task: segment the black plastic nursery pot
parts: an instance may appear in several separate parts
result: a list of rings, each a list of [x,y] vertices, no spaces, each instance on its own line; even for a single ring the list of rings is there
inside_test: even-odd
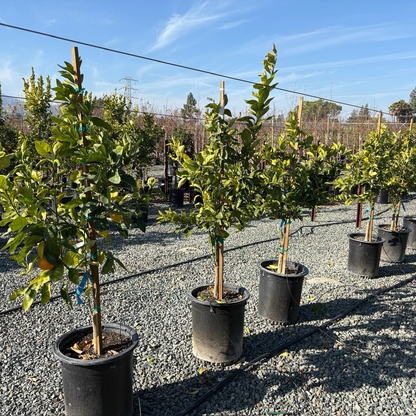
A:
[[[183,189],[177,189],[169,188],[169,203],[176,207],[182,207],[184,202],[184,196],[185,190]]]
[[[294,269],[298,269],[298,272],[293,274],[279,274],[267,268],[269,265],[278,266],[278,259],[262,260],[257,265],[260,270],[259,293],[259,299],[258,312],[261,317],[265,318],[277,323],[289,324],[293,324],[298,321],[301,296],[304,278],[309,272],[307,268],[299,263],[287,262],[287,267]]]
[[[403,216],[403,227],[406,228],[410,229],[411,231],[408,236],[407,244],[407,248],[408,247],[412,249],[416,249],[416,217],[409,216],[405,216],[404,218]]]
[[[65,415],[70,416],[131,416],[133,412],[133,352],[138,344],[138,335],[135,330],[125,325],[116,323],[107,323],[102,325],[103,331],[109,331],[122,334],[132,338],[132,344],[125,350],[111,357],[93,360],[83,360],[64,356],[65,348],[79,340],[82,336],[92,331],[92,326],[78,328],[62,335],[53,345],[53,352],[61,364],[65,404]]]
[[[348,265],[347,270],[356,275],[371,278],[377,277],[378,276],[381,253],[385,239],[380,237],[373,237],[373,241],[365,241],[365,233],[355,233],[351,234],[348,234],[349,244]]]
[[[390,203],[390,198],[389,193],[388,191],[384,191],[382,190],[377,197],[376,196],[375,202],[381,204],[386,204]]]
[[[385,224],[377,225],[377,231],[378,235],[386,240],[385,244],[383,244],[381,255],[381,259],[385,261],[396,263],[403,262],[404,260],[407,242],[411,229],[407,228],[403,228],[396,231],[390,231],[390,225]]]
[[[197,299],[197,293],[211,285],[199,285],[193,289],[188,293],[188,297],[191,301],[192,311],[192,331],[193,353],[195,357],[201,360],[213,363],[226,365],[234,362],[241,357],[243,345],[244,321],[245,306],[250,296],[249,292],[244,288],[236,286],[224,285],[224,289],[229,290],[236,290],[242,295],[242,299],[233,302],[221,303],[202,301]]]

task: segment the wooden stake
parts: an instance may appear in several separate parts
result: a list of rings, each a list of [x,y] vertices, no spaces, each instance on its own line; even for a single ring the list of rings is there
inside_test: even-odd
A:
[[[316,207],[313,207],[311,211],[311,221],[313,222],[315,221],[316,213]]]
[[[302,117],[303,101],[303,97],[301,96],[299,100],[298,113],[298,122],[299,128],[302,128]]]
[[[380,111],[378,115],[377,128],[377,132],[378,136],[380,136],[381,130],[381,126],[382,112]]]
[[[356,228],[361,228],[362,212],[362,203],[360,202],[358,203],[357,204],[356,223]],[[360,195],[363,193],[364,189],[361,185],[358,185],[358,187],[357,194]]]
[[[413,131],[413,117],[410,122],[410,125],[409,130],[411,134]]]
[[[222,300],[223,298],[223,280],[224,258],[224,245],[222,241],[220,242],[216,241],[216,252],[218,263],[217,268],[218,266],[218,270],[216,273],[216,280],[214,286],[214,295],[217,299]],[[220,106],[222,110],[222,114],[220,115],[224,118],[223,112],[224,102],[224,81],[220,81]],[[220,162],[221,169],[220,173],[222,177],[224,173],[224,162],[222,159]]]
[[[278,273],[281,274],[285,274],[286,269],[287,255],[289,241],[290,223],[290,218],[286,218],[285,221],[284,235],[282,244],[282,248],[280,249],[278,267]]]
[[[393,231],[397,231],[397,228],[399,217],[401,205],[401,201],[400,200],[396,206],[396,209],[393,215],[394,221],[394,222],[391,229]]]
[[[169,178],[168,159],[168,150],[169,146],[168,145],[167,132],[165,132],[164,151],[164,181],[165,179],[164,186],[164,192],[167,199],[168,199],[169,185],[168,180],[169,182]]]
[[[93,297],[94,309],[92,318],[94,349],[95,355],[101,355],[102,345],[101,309],[100,300],[100,296],[99,273],[97,265],[90,265],[92,287],[93,291]],[[79,91],[77,101],[79,104],[83,104],[82,87],[82,82],[80,76],[80,62],[77,47],[72,47],[72,54],[75,84]],[[93,225],[93,220],[88,218],[89,241],[96,241],[96,234]],[[79,134],[81,135],[83,142],[83,147],[86,147],[86,138],[83,124],[80,122],[80,129]],[[90,254],[92,259],[97,258],[97,246],[96,243],[90,248]],[[83,168],[83,172],[88,174],[89,168],[84,163]],[[86,195],[87,199],[92,199],[91,191],[87,191]],[[82,120],[82,115],[79,111],[77,119]],[[89,180],[85,180],[85,187],[89,187]]]
[[[371,242],[372,240],[373,225],[374,211],[374,202],[371,206],[369,217],[369,221],[368,221],[366,230],[365,241],[367,241]]]

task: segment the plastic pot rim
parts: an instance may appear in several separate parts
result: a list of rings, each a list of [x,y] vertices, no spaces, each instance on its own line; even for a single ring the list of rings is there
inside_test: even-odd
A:
[[[115,332],[122,327],[124,333],[128,333],[132,339],[132,344],[125,350],[116,355],[104,358],[91,360],[83,360],[65,356],[60,350],[60,346],[75,335],[78,332],[82,332],[92,330],[92,325],[80,327],[74,329],[61,335],[53,344],[52,352],[59,361],[66,364],[84,367],[90,367],[104,365],[121,359],[136,348],[139,340],[137,332],[132,327],[119,323],[102,323],[102,331],[106,330]]]
[[[358,236],[365,237],[365,233],[351,233],[346,236],[351,240],[356,241],[360,243],[372,245],[382,244],[386,241],[383,237],[377,236],[376,235],[377,240],[370,241],[360,240],[354,237],[354,236]]]
[[[400,230],[396,230],[396,231],[384,228],[382,227],[389,227],[390,229],[390,225],[386,224],[380,224],[376,226],[378,227],[377,228],[382,230],[384,232],[402,234],[406,234],[411,232],[412,231],[410,228],[404,227],[402,226]]]
[[[235,285],[223,285],[223,289],[231,290],[235,290],[242,294],[243,298],[239,300],[231,302],[225,303],[220,303],[204,301],[197,299],[192,293],[196,290],[209,287],[215,284],[208,284],[200,284],[192,288],[187,294],[188,298],[191,302],[203,305],[222,308],[231,307],[235,305],[238,305],[242,303],[246,303],[250,297],[249,291],[245,288],[241,286]]]
[[[262,266],[262,263],[269,262],[277,262],[278,264],[278,259],[265,259],[265,260],[258,261],[257,266],[259,269],[276,276],[287,278],[296,278],[303,277],[309,274],[309,271],[307,267],[300,263],[288,261],[287,264],[290,264],[299,267],[300,267],[304,270],[300,273],[296,274],[284,274],[275,272]]]

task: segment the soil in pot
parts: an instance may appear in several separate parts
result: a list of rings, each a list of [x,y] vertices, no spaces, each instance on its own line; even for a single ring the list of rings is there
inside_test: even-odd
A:
[[[402,228],[395,231],[390,231],[390,226],[386,224],[382,224],[377,226],[378,235],[386,240],[383,246],[381,254],[381,259],[384,261],[396,263],[397,262],[403,262],[404,260],[408,237],[412,229],[406,228]]]
[[[351,234],[348,234],[349,244],[348,264],[347,269],[352,273],[358,276],[373,278],[378,276],[380,258],[383,244],[386,240],[383,238],[373,236],[372,241],[365,241],[365,234],[361,233],[355,233]]]
[[[188,293],[188,297],[191,301],[192,307],[192,334],[193,350],[194,356],[203,361],[223,365],[227,365],[237,361],[241,357],[243,345],[244,321],[245,304],[249,298],[249,292],[244,288],[232,286],[224,285],[225,298],[223,304],[217,301],[211,302],[204,300],[200,300],[204,296],[210,297],[211,285],[200,285]],[[198,300],[198,296],[203,296],[199,299]]]
[[[301,296],[304,278],[308,273],[308,269],[304,266],[298,263],[288,262],[285,274],[276,273],[274,268],[278,263],[277,259],[259,261],[258,266],[260,270],[259,293],[259,301],[258,312],[260,316],[276,323],[289,324],[293,324],[298,321]]]
[[[106,358],[117,354],[127,349],[132,343],[131,337],[119,333],[107,331],[103,331],[102,348],[102,354],[98,356],[95,355],[93,341],[93,333],[92,330],[90,332],[80,336],[80,340],[73,339],[65,345],[63,347],[65,356],[85,360]]]
[[[95,359],[85,359],[73,358],[66,355],[68,346],[74,346],[75,343],[79,344],[84,338],[88,341],[88,336],[92,331],[92,327],[82,327],[69,332],[59,337],[53,346],[53,352],[61,365],[65,404],[65,415],[70,416],[131,416],[133,412],[133,352],[138,344],[138,336],[134,329],[122,324],[107,323],[102,325],[104,333],[110,332],[115,335],[110,336],[115,342],[109,342],[111,350],[107,350],[108,357]],[[117,352],[115,349],[122,344],[124,349]],[[110,352],[112,349],[116,354]]]

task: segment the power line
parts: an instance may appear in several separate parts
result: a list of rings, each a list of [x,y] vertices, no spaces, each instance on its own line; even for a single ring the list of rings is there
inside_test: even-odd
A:
[[[31,33],[56,39],[64,41],[78,44],[119,54],[125,55],[162,64],[176,67],[219,77],[240,82],[248,83],[252,85],[258,83],[239,78],[213,72],[170,62],[131,53],[101,46],[81,41],[79,41],[42,32],[7,24],[0,22],[0,25],[6,27]],[[276,86],[272,88],[281,91],[326,101],[361,109],[362,106],[352,104],[340,101],[325,98],[310,94],[302,93],[296,91],[285,89]],[[391,115],[389,113],[381,111],[383,115]],[[381,110],[369,109],[371,111],[378,112]]]

